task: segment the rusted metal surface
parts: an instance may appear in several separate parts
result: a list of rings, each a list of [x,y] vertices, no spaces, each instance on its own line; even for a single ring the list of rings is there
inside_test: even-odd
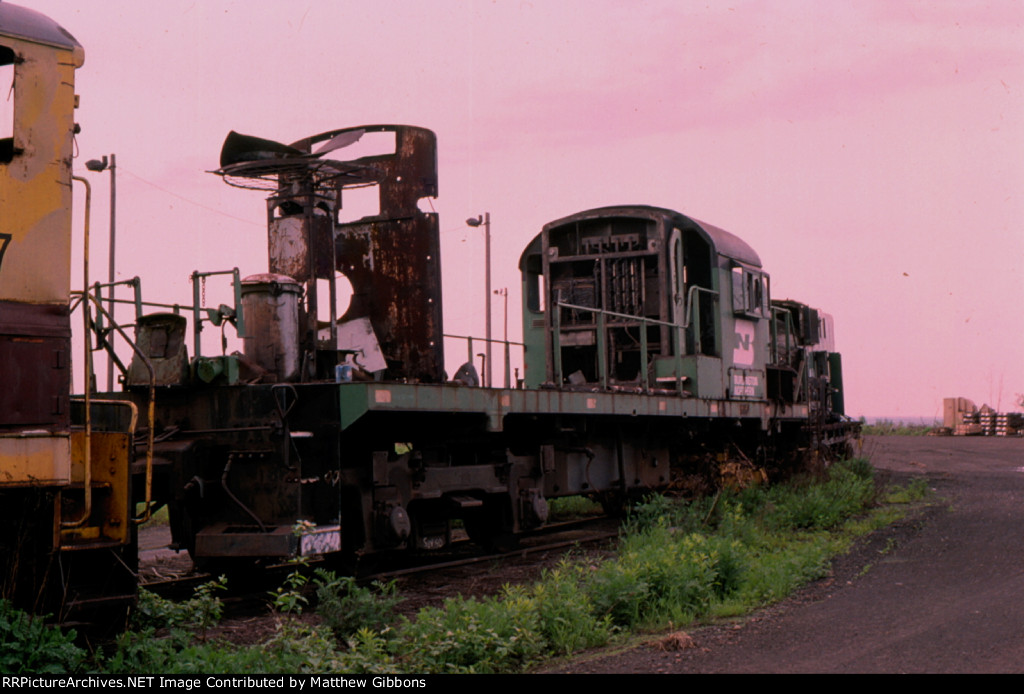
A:
[[[300,363],[299,306],[302,290],[301,286],[290,277],[281,274],[265,273],[248,277],[243,281],[242,294],[242,308],[247,330],[243,343],[246,357],[274,376],[272,380],[283,381],[294,381],[300,376]]]
[[[438,215],[420,211],[418,204],[423,197],[436,197],[438,191],[436,141],[434,133],[424,128],[396,125],[375,125],[329,132],[292,144],[296,149],[313,152],[316,147],[358,131],[394,133],[395,149],[393,153],[369,156],[345,163],[378,186],[380,206],[378,215],[338,226],[335,242],[336,268],[351,281],[353,294],[350,306],[339,322],[369,318],[387,363],[385,378],[424,382],[445,381],[442,332],[440,257]],[[338,185],[342,189],[350,184],[344,177],[338,177]]]
[[[187,324],[184,316],[170,313],[158,313],[140,317],[137,321],[136,342],[141,353],[146,355],[154,370],[155,384],[160,386],[181,385],[188,381],[189,363],[185,341]],[[135,354],[131,362],[127,376],[128,385],[150,385],[150,372],[140,354]]]
[[[268,244],[269,270],[304,284],[304,309],[300,317],[300,343],[309,371],[300,380],[331,378],[334,365],[348,353],[359,352],[360,347],[338,341],[338,324],[368,319],[387,367],[374,373],[379,378],[412,382],[444,382],[444,372],[438,215],[419,210],[419,200],[437,195],[436,136],[428,129],[401,125],[370,125],[325,132],[288,145],[232,132],[222,147],[220,176],[235,185],[273,190],[268,200]],[[346,188],[373,186],[380,198],[377,213],[350,223],[337,223]],[[345,149],[368,133],[393,135],[394,150],[340,161]],[[351,282],[353,293],[348,309],[339,318],[335,277],[340,271]],[[328,279],[329,296],[320,296],[316,279]],[[316,321],[329,308],[326,332]]]
[[[2,371],[2,386],[0,390],[0,430],[25,427],[66,430],[69,423],[68,404],[70,385],[70,329],[67,305],[40,304],[36,305],[0,301],[0,367]]]

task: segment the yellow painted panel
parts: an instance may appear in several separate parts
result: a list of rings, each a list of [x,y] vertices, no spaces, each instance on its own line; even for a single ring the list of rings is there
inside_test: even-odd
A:
[[[130,434],[125,432],[112,432],[92,431],[91,436],[90,455],[92,498],[88,522],[75,528],[64,529],[61,533],[61,546],[66,549],[80,548],[94,542],[115,542],[123,544],[128,542],[132,523],[130,499]],[[72,487],[62,493],[63,522],[77,521],[84,515],[84,463],[85,431],[72,431]]]
[[[5,39],[4,44],[13,49],[20,60],[15,64],[14,105],[14,148],[18,152],[8,164],[0,163],[0,237],[5,246],[0,271],[0,298],[33,303],[65,303],[69,293],[71,233],[71,169],[75,102],[74,87],[74,61],[70,52],[47,46]]]
[[[70,442],[67,434],[46,435],[0,436],[0,487],[17,486],[62,486],[70,483],[71,473],[71,465]]]

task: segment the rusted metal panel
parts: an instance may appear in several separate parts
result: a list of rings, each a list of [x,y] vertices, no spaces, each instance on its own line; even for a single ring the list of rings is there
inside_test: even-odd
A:
[[[274,381],[294,381],[299,377],[301,354],[299,350],[299,306],[302,290],[300,285],[287,276],[270,273],[249,276],[243,281],[242,294],[242,308],[246,326],[246,335],[243,340],[245,355],[273,376]]]
[[[220,523],[205,528],[196,535],[195,554],[199,557],[285,557],[294,555],[298,547],[298,539],[290,526],[267,528],[262,529],[249,526],[236,526]]]
[[[70,370],[69,365],[70,341],[70,328],[67,305],[27,304],[0,301],[0,415],[0,431],[27,428],[44,428],[54,431],[67,430],[69,423]]]
[[[170,313],[158,313],[141,317],[137,320],[136,331],[136,343],[140,351],[147,356],[154,370],[155,384],[161,386],[182,385],[188,382],[189,364],[185,341],[187,322],[184,316]],[[134,355],[128,370],[127,381],[129,385],[150,385],[150,373],[145,363],[138,355]]]
[[[367,317],[371,322],[388,365],[387,378],[426,382],[444,381],[438,225],[436,215],[422,215],[417,217],[341,226],[337,244],[339,268],[351,281],[353,294],[349,309],[341,318],[341,322]]]
[[[271,273],[286,275],[300,282],[306,282],[315,278],[331,278],[333,271],[333,205],[323,196],[305,194],[293,196],[276,196],[269,199],[268,238],[269,269]],[[311,265],[315,268],[315,272],[311,271]]]
[[[0,487],[54,486],[67,485],[70,480],[70,442],[69,435],[45,432],[37,434],[0,434]]]
[[[368,125],[326,132],[287,145],[232,132],[222,146],[220,174],[233,185],[274,190],[268,201],[268,248],[270,272],[288,276],[305,285],[300,338],[305,361],[315,365],[320,379],[339,355],[359,349],[337,341],[337,323],[368,319],[387,365],[383,378],[411,382],[444,382],[439,227],[437,215],[419,210],[419,200],[437,195],[436,135],[427,129],[402,125]],[[337,223],[345,188],[374,186],[379,196],[378,213],[351,223]],[[391,134],[394,138],[394,149],[341,162],[345,149],[368,133]],[[347,276],[354,292],[348,310],[339,318],[335,313],[336,290],[333,283],[337,271]],[[332,307],[326,340],[316,321],[328,304]],[[318,296],[317,279],[329,279],[330,297]]]
[[[352,301],[341,321],[369,318],[388,364],[386,378],[423,382],[441,382],[445,381],[442,332],[440,247],[438,215],[420,211],[417,204],[420,198],[437,195],[436,139],[432,131],[408,126],[363,126],[366,131],[390,130],[396,134],[395,154],[362,158],[349,163],[366,167],[380,187],[380,213],[377,217],[339,226],[336,244],[337,269],[348,277],[353,289]]]

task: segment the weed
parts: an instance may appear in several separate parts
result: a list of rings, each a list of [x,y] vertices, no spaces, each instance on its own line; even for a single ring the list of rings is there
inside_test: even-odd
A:
[[[339,577],[335,573],[321,569],[316,569],[313,580],[317,601],[317,612],[340,639],[346,639],[363,629],[378,633],[394,620],[394,610],[400,601],[395,582],[374,582],[371,588],[359,586],[352,576]]]
[[[922,500],[929,497],[933,493],[926,479],[921,476],[912,480],[907,484],[903,486],[890,489],[884,498],[886,502],[892,504],[907,504]]]
[[[775,505],[768,522],[778,529],[806,529],[817,530],[833,528],[848,517],[864,510],[874,498],[875,490],[872,474],[868,472],[869,466],[852,463],[832,466],[825,481],[817,484],[782,485],[769,489],[769,497]]]
[[[540,636],[539,617],[529,596],[518,590],[508,590],[503,599],[494,597],[481,600],[473,598],[448,599],[442,608],[427,607],[419,612],[415,621],[406,621],[401,628],[402,641],[398,644],[403,652],[403,667],[408,671],[431,673],[483,673],[487,674],[517,671],[542,653],[544,642]]]
[[[617,557],[599,563],[572,555],[547,572],[533,586],[506,586],[500,595],[484,599],[454,598],[440,606],[421,609],[414,618],[394,619],[394,608],[400,600],[394,583],[358,586],[354,579],[318,569],[311,580],[322,625],[312,626],[292,617],[305,608],[306,579],[295,573],[272,596],[275,609],[282,614],[275,637],[258,646],[239,648],[192,638],[219,614],[212,584],[193,603],[173,609],[146,598],[139,610],[152,618],[139,634],[123,637],[114,656],[104,666],[109,670],[131,672],[186,672],[215,671],[401,673],[515,672],[546,654],[565,654],[608,643],[620,629],[677,626],[716,616],[740,614],[754,607],[783,598],[801,584],[828,575],[831,556],[846,549],[854,535],[866,533],[897,516],[893,511],[863,512],[877,502],[873,468],[863,459],[835,464],[824,478],[773,487],[758,487],[691,502],[657,496],[631,509]],[[927,489],[925,482],[913,482],[896,498],[911,498]],[[168,638],[153,639],[157,623],[170,632]]]
[[[308,581],[308,578],[298,571],[293,571],[285,580],[285,585],[279,586],[276,590],[269,593],[274,608],[278,613],[298,615],[308,603],[308,599],[302,594],[302,590]]]
[[[866,435],[889,435],[912,436],[921,436],[929,434],[938,424],[937,420],[933,425],[909,424],[901,421],[897,421],[886,419],[880,419],[870,424],[867,423],[865,418],[861,418],[862,428],[862,433]]]
[[[223,613],[223,603],[213,593],[226,590],[227,577],[221,576],[196,588],[192,599],[179,603],[161,597],[143,588],[139,590],[137,605],[132,617],[132,626],[136,628],[172,629],[183,629],[195,633],[200,641],[205,640],[207,630],[218,623]]]
[[[59,628],[46,624],[44,617],[31,616],[14,608],[9,601],[0,598],[0,674],[50,674],[73,673],[79,670],[85,659],[85,652],[74,644],[75,631],[64,633]]]
[[[540,581],[531,588],[531,596],[535,604],[540,624],[540,633],[552,652],[566,654],[607,643],[614,631],[611,619],[606,616],[601,616],[595,608],[591,595],[582,589],[585,582],[585,568],[581,565],[563,561],[554,569],[544,572]]]
[[[600,503],[590,498],[582,496],[572,496],[549,499],[549,520],[562,520],[599,515],[603,513],[603,509]]]

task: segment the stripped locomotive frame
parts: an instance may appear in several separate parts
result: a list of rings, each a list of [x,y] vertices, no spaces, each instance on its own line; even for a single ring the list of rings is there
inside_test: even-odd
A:
[[[218,173],[246,187],[268,184],[268,273],[240,280],[241,308],[227,311],[244,339],[245,354],[195,358],[192,370],[180,348],[174,355],[147,354],[158,373],[176,373],[158,393],[154,465],[160,500],[170,505],[173,538],[201,564],[236,559],[334,553],[349,557],[402,547],[437,549],[449,543],[452,520],[460,519],[471,536],[489,543],[544,524],[552,497],[587,494],[615,507],[632,495],[697,479],[714,486],[719,461],[731,459],[781,467],[795,451],[842,449],[852,426],[842,415],[839,357],[819,338],[826,316],[797,302],[770,302],[768,278],[755,251],[734,235],[670,210],[639,205],[596,209],[551,222],[528,246],[521,259],[526,379],[516,388],[482,388],[445,380],[437,214],[420,212],[418,201],[437,192],[435,139],[432,132],[411,126],[375,125],[333,131],[286,145],[232,133],[225,144]],[[346,189],[374,185],[380,194],[380,213],[347,224],[337,221]],[[390,133],[394,151],[347,161],[327,160],[368,133]],[[340,274],[352,283],[353,301],[338,320],[334,284]],[[140,344],[184,344],[184,319],[173,326],[174,335],[153,340],[141,319]],[[329,282],[327,320],[317,321],[318,279]],[[176,359],[174,368],[161,368],[164,358]]]
[[[476,387],[473,377],[447,381],[444,364],[438,216],[420,210],[420,200],[437,195],[436,139],[430,130],[398,124],[339,129],[287,145],[232,133],[222,149],[219,174],[235,185],[267,188],[268,272],[241,279],[237,271],[194,273],[192,306],[146,304],[137,279],[121,283],[136,292],[132,326],[114,324],[98,300],[107,284],[72,294],[69,290],[74,72],[83,60],[81,45],[47,18],[3,2],[0,6],[0,62],[17,70],[13,137],[0,139],[0,369],[0,511],[3,515],[2,596],[70,620],[73,606],[123,604],[133,592],[136,526],[161,504],[169,507],[173,542],[206,566],[320,554],[349,559],[395,548],[439,549],[448,543],[455,518],[479,541],[497,541],[547,522],[547,499],[585,493],[615,507],[631,495],[699,481],[714,485],[723,460],[783,468],[794,454],[841,452],[856,427],[843,414],[840,356],[834,352],[831,318],[799,302],[770,300],[769,279],[756,253],[736,236],[670,210],[638,205],[589,210],[549,223],[521,255],[525,379],[515,387]],[[126,367],[114,356],[124,390],[69,399],[70,296],[94,348],[110,350],[115,333],[129,342],[134,357]],[[378,213],[344,224],[339,216],[346,190],[370,186],[380,195]],[[202,355],[200,332],[210,324],[236,327],[243,353]],[[221,273],[233,276],[235,306],[208,307],[198,288],[205,278]],[[388,152],[342,160],[338,154],[366,135],[392,138]],[[352,283],[352,302],[339,317],[337,280],[343,275]],[[88,350],[83,361],[87,383],[93,383]],[[144,306],[174,309],[145,315]],[[17,385],[26,373],[37,387]]]

